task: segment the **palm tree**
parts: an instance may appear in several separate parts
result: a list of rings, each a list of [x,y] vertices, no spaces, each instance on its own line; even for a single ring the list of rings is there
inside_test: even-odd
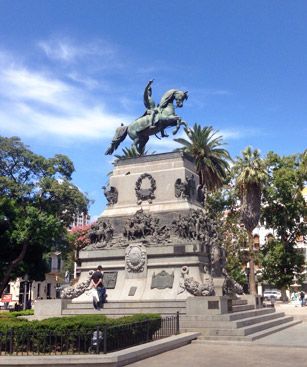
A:
[[[150,152],[147,150],[145,150],[141,155],[136,148],[132,146],[133,147],[127,148],[123,148],[122,150],[123,154],[121,155],[114,155],[116,159],[129,158],[136,158],[142,156],[153,154],[155,154],[155,152]]]
[[[250,294],[256,294],[256,287],[254,270],[255,260],[254,246],[252,232],[259,222],[260,216],[260,210],[262,190],[263,185],[267,177],[267,174],[264,162],[261,158],[259,150],[254,150],[250,147],[247,147],[242,153],[242,157],[239,157],[235,163],[233,168],[236,180],[236,187],[238,188],[241,201],[241,219],[245,227],[248,234],[249,260],[250,269],[249,278]]]
[[[199,176],[200,185],[204,188],[205,194],[209,191],[213,191],[222,186],[227,176],[229,169],[229,162],[231,159],[227,150],[222,148],[223,143],[222,136],[216,136],[217,131],[213,130],[212,126],[202,127],[198,124],[195,123],[192,129],[186,127],[185,131],[189,138],[189,140],[180,138],[174,140],[184,146],[183,148],[179,148],[194,158],[197,172]]]
[[[131,146],[130,148],[128,147],[122,149],[122,153],[124,154],[116,154],[114,155],[115,159],[113,163],[114,165],[119,159],[136,158],[147,155],[155,154],[155,151],[151,152],[150,152],[147,150],[145,150],[141,155],[135,147]],[[110,177],[112,173],[112,171],[111,171],[107,173],[107,176]]]

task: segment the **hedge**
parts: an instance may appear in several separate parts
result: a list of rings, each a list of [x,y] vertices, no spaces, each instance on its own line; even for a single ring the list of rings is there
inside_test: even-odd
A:
[[[98,328],[102,334],[105,325],[107,328],[107,340],[108,350],[112,350],[117,349],[119,344],[121,348],[150,340],[155,332],[161,327],[161,319],[159,315],[155,314],[139,314],[132,316],[127,316],[115,319],[110,319],[103,315],[80,315],[76,316],[51,318],[40,321],[31,321],[14,317],[0,318],[0,345],[6,349],[8,340],[13,341],[13,344],[18,346],[19,350],[42,353],[52,353],[57,350],[66,351],[74,351],[79,350],[79,345],[85,345],[86,350],[90,345],[93,334]]]

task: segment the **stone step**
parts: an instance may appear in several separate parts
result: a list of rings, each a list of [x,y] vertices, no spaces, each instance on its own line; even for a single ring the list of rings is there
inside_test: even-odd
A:
[[[174,301],[174,302],[167,300],[158,301],[116,301],[108,302],[104,304],[104,308],[109,309],[115,308],[113,309],[123,308],[127,309],[134,308],[151,308],[156,307],[179,308],[186,308],[186,301]],[[94,305],[90,302],[82,303],[71,303],[67,304],[67,309],[92,309]]]
[[[160,308],[156,307],[152,308],[132,308],[128,309],[120,308],[117,309],[113,308],[104,308],[99,311],[95,310],[93,307],[90,309],[67,309],[62,311],[62,315],[72,315],[89,314],[93,314],[98,312],[109,316],[118,315],[129,315],[141,313],[151,313],[165,315],[170,315],[174,316],[178,310],[180,314],[184,314],[186,312],[185,309],[181,309],[175,308],[176,309],[168,308]]]
[[[238,328],[241,328],[253,325],[259,323],[267,321],[284,317],[286,315],[282,312],[274,312],[276,313],[271,313],[263,315],[256,316],[248,318],[235,321],[232,321],[234,325]]]
[[[226,329],[228,328],[222,329],[223,328],[215,329],[209,329],[208,335],[211,336],[245,336],[262,331],[263,330],[270,328],[289,322],[293,320],[293,317],[289,316],[284,316],[276,319],[266,321],[262,322],[249,326],[236,329]]]
[[[235,306],[240,305],[244,305],[248,304],[248,301],[247,300],[239,299],[236,299],[232,300],[232,305]]]
[[[253,309],[227,314],[226,313],[225,318],[231,321],[234,321],[242,319],[251,317],[256,316],[267,314],[271,314],[275,313],[275,309],[273,308],[261,308],[257,309],[253,308]]]
[[[249,310],[251,310],[255,308],[255,306],[254,305],[244,304],[241,304],[237,305],[233,305],[232,307],[232,311],[233,313],[238,312]]]
[[[296,325],[302,322],[301,320],[294,320],[263,330],[262,330],[256,333],[245,336],[211,336],[203,335],[201,336],[196,340],[192,342],[195,343],[206,344],[208,341],[213,342],[229,342],[233,343],[235,341],[241,342],[239,341],[251,342],[255,340],[259,339],[277,332]]]
[[[235,329],[244,327],[271,320],[279,318],[284,316],[284,313],[270,313],[268,314],[260,315],[247,318],[238,321],[220,320],[197,320],[186,319],[183,317],[180,318],[180,324],[182,328],[195,328],[195,330],[199,328],[211,328],[218,329],[216,328],[227,329]]]
[[[272,314],[276,312],[274,308],[262,308],[260,309],[254,309],[246,311],[243,311],[235,313],[231,313],[219,315],[187,315],[181,316],[181,321],[196,321],[200,322],[205,321],[234,321],[262,315]]]
[[[276,332],[283,330],[287,328],[298,324],[302,322],[301,320],[292,320],[286,323],[280,324],[271,328],[260,331],[259,332],[248,335],[248,338],[253,341],[258,339],[269,335]]]

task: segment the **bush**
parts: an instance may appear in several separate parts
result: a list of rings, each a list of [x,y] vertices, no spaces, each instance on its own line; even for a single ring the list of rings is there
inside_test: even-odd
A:
[[[7,349],[6,342],[9,338],[13,340],[13,344],[18,346],[19,350],[36,352],[41,353],[50,353],[58,350],[75,352],[80,350],[80,345],[83,346],[83,351],[87,351],[90,345],[93,334],[99,327],[101,334],[105,326],[107,326],[107,340],[108,350],[112,350],[136,344],[150,340],[155,332],[160,328],[161,322],[160,316],[156,314],[142,314],[131,316],[127,316],[115,319],[109,319],[103,315],[84,315],[59,318],[51,318],[40,321],[30,321],[18,318],[17,315],[11,316],[0,318],[0,344]]]
[[[9,315],[12,317],[27,316],[34,315],[34,310],[30,309],[29,310],[17,311],[10,312]]]

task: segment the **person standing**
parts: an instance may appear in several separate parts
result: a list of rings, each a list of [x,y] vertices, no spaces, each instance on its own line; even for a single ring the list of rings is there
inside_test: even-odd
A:
[[[302,290],[300,293],[300,295],[301,307],[305,306],[304,305],[304,302],[305,294]]]
[[[104,307],[103,306],[105,301],[106,291],[106,290],[103,284],[103,275],[102,266],[101,265],[97,266],[96,271],[92,274],[91,281],[91,287],[96,289],[98,294],[99,301],[93,300],[93,305],[95,309],[99,310]]]

